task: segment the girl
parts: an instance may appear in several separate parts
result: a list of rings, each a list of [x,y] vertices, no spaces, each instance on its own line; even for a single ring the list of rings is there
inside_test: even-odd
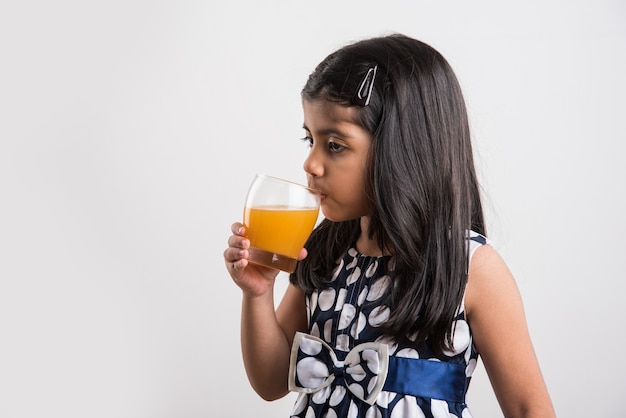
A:
[[[446,60],[430,46],[401,34],[362,40],[338,50],[322,61],[310,76],[302,92],[305,139],[311,149],[304,165],[310,187],[319,191],[324,218],[302,249],[297,269],[290,277],[290,285],[278,307],[274,311],[273,288],[277,271],[247,263],[249,245],[243,225],[235,222],[224,255],[227,270],[243,292],[241,337],[243,358],[249,381],[257,393],[267,401],[282,397],[290,390],[299,392],[292,417],[471,417],[465,398],[470,378],[480,353],[505,417],[551,417],[555,415],[529,337],[520,297],[511,273],[493,248],[488,244],[474,166],[466,110],[458,82]]]

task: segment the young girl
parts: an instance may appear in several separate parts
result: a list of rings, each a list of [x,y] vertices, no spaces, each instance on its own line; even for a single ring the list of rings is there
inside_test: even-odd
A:
[[[273,288],[277,272],[247,262],[249,244],[242,224],[234,223],[224,256],[228,272],[243,292],[241,337],[243,358],[249,381],[257,393],[267,401],[282,397],[291,390],[299,392],[292,417],[471,417],[464,398],[480,353],[505,417],[553,417],[554,413],[529,336],[520,296],[511,273],[493,248],[488,244],[474,166],[466,110],[459,85],[447,61],[430,46],[400,34],[358,41],[329,55],[310,76],[302,92],[305,139],[310,151],[304,165],[310,187],[319,191],[324,218],[303,248],[296,272],[290,275],[290,284],[278,308],[274,311]]]

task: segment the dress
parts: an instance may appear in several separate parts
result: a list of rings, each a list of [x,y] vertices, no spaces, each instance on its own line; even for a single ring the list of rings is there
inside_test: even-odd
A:
[[[465,394],[478,358],[472,339],[471,331],[465,319],[463,301],[459,308],[454,323],[453,350],[437,356],[427,342],[420,344],[417,349],[411,348],[411,335],[397,344],[383,337],[378,326],[388,318],[389,310],[378,303],[391,281],[386,273],[393,269],[393,259],[387,256],[377,257],[361,255],[352,247],[343,256],[334,272],[329,288],[314,292],[306,298],[309,334],[297,334],[292,351],[289,381],[290,389],[301,392],[295,402],[291,417],[308,418],[320,417],[375,418],[455,417],[472,418],[465,401]],[[489,242],[484,236],[471,232],[468,237],[470,256],[476,248]]]

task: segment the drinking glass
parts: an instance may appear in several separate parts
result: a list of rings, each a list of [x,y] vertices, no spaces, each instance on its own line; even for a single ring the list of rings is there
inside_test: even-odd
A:
[[[315,225],[318,217],[320,203],[319,194],[306,186],[282,179],[262,174],[257,174],[249,189],[244,209],[244,225],[246,229],[246,238],[250,239],[249,258],[250,262],[290,273],[295,271],[298,256]]]

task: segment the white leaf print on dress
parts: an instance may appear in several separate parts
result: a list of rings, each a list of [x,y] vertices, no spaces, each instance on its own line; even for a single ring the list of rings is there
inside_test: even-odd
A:
[[[471,341],[470,329],[468,323],[464,320],[461,319],[454,322],[452,326],[453,336],[453,351],[448,350],[444,351],[444,354],[451,357],[461,353],[467,349]]]
[[[383,323],[389,318],[390,312],[387,307],[378,306],[371,311],[369,318],[369,324],[373,327],[379,327]]]
[[[365,315],[363,313],[359,313],[359,316],[357,321],[355,321],[351,329],[351,335],[356,341],[359,337],[360,332],[362,332],[366,325],[367,320],[366,319]]]
[[[425,418],[425,415],[417,403],[415,397],[411,396],[406,396],[401,399],[398,402],[394,407],[390,415],[390,418]]]
[[[377,260],[374,262],[367,268],[365,276],[368,278],[372,277],[377,269],[378,267],[378,260]]]
[[[350,304],[345,304],[341,313],[338,325],[338,329],[341,330],[346,329],[350,325],[354,318],[356,313],[356,307]]]
[[[384,294],[389,286],[390,280],[390,276],[384,276],[371,283],[370,290],[367,296],[367,301],[372,301],[380,299]]]
[[[380,411],[377,406],[373,405],[374,406],[369,407],[367,411],[366,410],[365,418],[382,418],[382,415]]]
[[[327,311],[332,308],[335,301],[336,291],[332,289],[326,289],[319,293],[318,299],[317,303],[319,308],[323,311]]]
[[[340,311],[343,307],[347,294],[347,290],[343,288],[339,290],[338,295],[336,302],[335,311]]]
[[[346,394],[347,389],[343,386],[341,385],[337,385],[331,395],[331,397],[329,403],[330,406],[336,406],[340,404],[343,400]]]
[[[357,266],[348,278],[346,284],[349,286],[358,280],[361,276],[361,269],[358,267]]]
[[[412,348],[406,348],[398,351],[399,352],[395,355],[398,357],[410,358],[414,358],[419,359],[420,357],[418,351]]]
[[[442,400],[432,399],[431,402],[431,412],[434,418],[455,418],[455,416],[449,412],[449,410],[447,402]]]

